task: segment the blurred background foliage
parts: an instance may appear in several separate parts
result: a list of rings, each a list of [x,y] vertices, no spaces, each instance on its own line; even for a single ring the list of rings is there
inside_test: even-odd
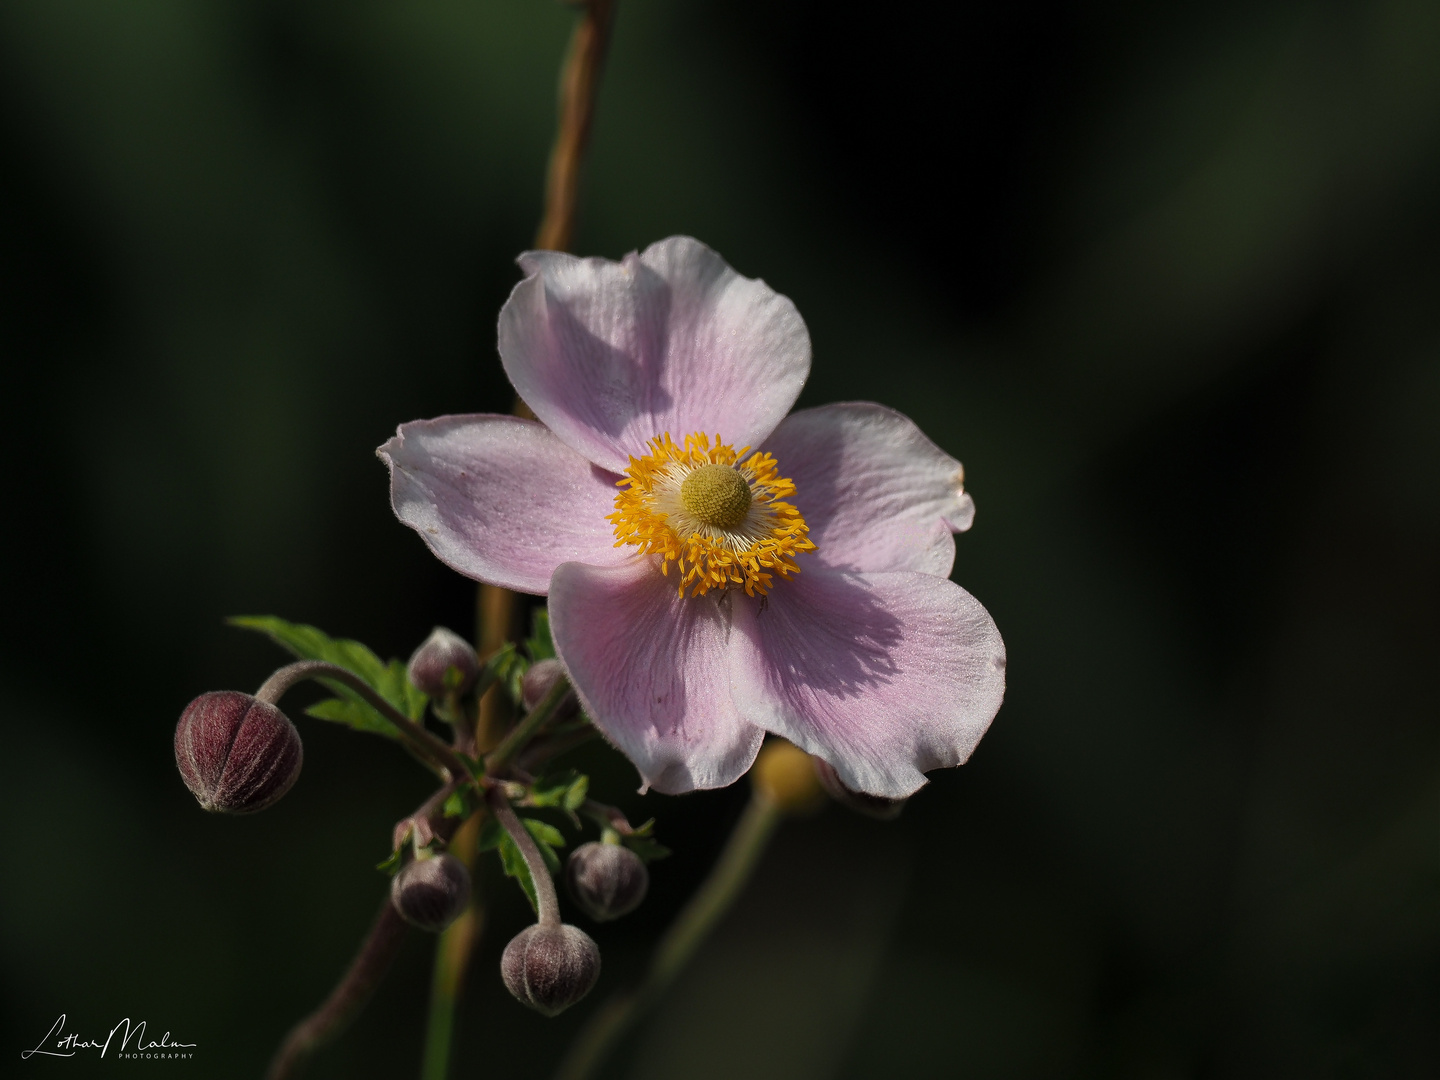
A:
[[[1011,650],[1009,700],[969,766],[941,775],[889,826],[830,810],[784,828],[747,895],[660,1011],[610,1064],[610,1078],[1422,1077],[1440,1073],[1436,679],[1440,586],[1440,8],[1432,0],[842,5],[776,0],[621,0],[576,246],[611,258],[677,231],[696,235],[794,299],[812,330],[816,364],[803,403],[872,398],[902,409],[964,463],[980,510],[954,574],[993,611]],[[10,0],[0,7],[0,390],[8,439],[0,813],[10,832],[0,891],[0,1023],[7,1055],[31,1046],[62,1011],[83,1035],[130,1016],[200,1044],[186,1076],[255,1077],[285,1028],[329,989],[373,913],[390,825],[427,793],[426,777],[388,745],[303,720],[306,772],[285,802],[254,820],[203,816],[176,776],[169,740],[182,705],[202,689],[255,687],[281,655],[221,622],[229,614],[273,611],[404,657],[436,622],[471,632],[474,591],[393,520],[375,447],[406,419],[509,407],[493,326],[536,223],[569,10],[549,0]],[[552,1023],[509,1001],[496,974],[498,950],[525,918],[513,886],[487,878],[493,907],[462,1014],[458,1075],[544,1076],[590,1008],[637,973],[650,941],[703,874],[744,800],[743,787],[679,799],[635,796],[630,766],[596,752],[596,789],[649,816],[672,848],[639,915],[595,929],[607,968],[595,998]],[[417,936],[362,1023],[314,1064],[315,1077],[410,1076],[417,1068],[431,944]],[[97,1062],[29,1060],[26,1074],[97,1075]]]

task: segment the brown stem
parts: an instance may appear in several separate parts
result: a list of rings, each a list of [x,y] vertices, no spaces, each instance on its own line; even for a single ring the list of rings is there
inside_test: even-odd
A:
[[[346,973],[323,1004],[291,1030],[274,1056],[266,1073],[266,1080],[286,1080],[296,1075],[317,1049],[337,1036],[359,1012],[388,972],[403,943],[408,926],[394,909],[387,894],[371,929]]]
[[[595,111],[599,85],[614,16],[615,0],[587,0],[584,13],[572,36],[559,87],[559,123],[547,173],[545,212],[537,234],[536,245],[540,250],[567,251],[572,243],[582,164],[587,147]]]

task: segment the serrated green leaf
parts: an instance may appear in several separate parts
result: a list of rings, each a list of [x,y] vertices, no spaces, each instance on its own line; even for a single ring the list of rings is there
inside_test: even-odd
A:
[[[530,636],[524,644],[532,662],[556,658],[556,652],[553,642],[548,617],[548,608],[540,607],[535,609],[532,619],[532,628]]]
[[[562,799],[562,805],[565,810],[573,812],[583,804],[588,796],[589,777],[581,773],[566,791]]]
[[[521,819],[540,846],[559,847],[567,846],[565,838],[558,828],[538,819],[526,817]]]
[[[484,852],[497,848],[505,834],[503,829],[495,818],[488,815],[482,823],[477,841],[477,851]]]
[[[381,871],[392,877],[397,873],[401,866],[403,859],[403,850],[398,848],[393,851],[388,858],[377,864],[376,868]]]
[[[529,788],[529,800],[532,805],[539,807],[564,807],[567,794],[576,783],[580,775],[573,768],[562,771],[545,775],[534,782]]]
[[[306,708],[306,714],[318,719],[345,724],[358,731],[373,733],[398,740],[401,736],[395,725],[366,704],[331,697]]]
[[[651,838],[631,835],[623,838],[623,843],[646,863],[655,861],[668,857],[672,851]]]
[[[505,874],[516,879],[530,903],[532,909],[538,912],[538,906],[533,879],[521,853],[511,838],[503,832],[497,846]]]
[[[470,810],[469,801],[466,790],[458,790],[451,793],[446,799],[443,805],[442,810],[445,817],[452,818],[468,816]]]
[[[231,625],[264,633],[300,659],[322,660],[339,666],[363,679],[384,699],[407,716],[418,721],[423,715],[429,698],[410,683],[404,663],[394,659],[384,663],[365,644],[349,639],[335,639],[313,626],[292,623],[274,616],[241,616],[227,620]],[[320,681],[336,695],[336,702],[323,702],[307,711],[310,715],[347,724],[353,728],[397,739],[401,737],[395,726],[348,686],[329,680]]]

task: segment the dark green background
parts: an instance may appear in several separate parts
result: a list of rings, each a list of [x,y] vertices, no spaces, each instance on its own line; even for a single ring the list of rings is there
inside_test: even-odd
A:
[[[978,523],[960,542],[955,578],[988,604],[1010,647],[1009,700],[970,765],[937,777],[892,826],[829,811],[785,828],[744,899],[657,1015],[612,1063],[611,1078],[1427,1077],[1440,1072],[1437,678],[1440,514],[1440,8],[1433,1],[869,4],[621,1],[576,243],[611,258],[677,231],[696,235],[797,301],[816,347],[805,403],[871,398],[904,410],[967,467]],[[377,904],[389,826],[426,794],[425,776],[389,745],[302,719],[306,772],[285,802],[253,820],[203,816],[176,776],[169,742],[179,710],[202,689],[256,687],[281,654],[221,623],[231,613],[275,612],[404,656],[437,621],[471,632],[473,591],[392,519],[375,448],[402,420],[509,406],[494,348],[494,321],[537,221],[558,64],[573,15],[550,0],[9,0],[0,7],[0,389],[6,432],[0,813],[7,848],[0,886],[0,1045],[7,1075],[255,1077],[286,1025],[327,991]],[[595,930],[608,966],[594,999],[549,1023],[504,996],[495,958],[524,915],[513,887],[487,879],[495,903],[462,1017],[458,1076],[542,1077],[596,1001],[635,975],[649,942],[709,865],[745,791],[637,799],[630,767],[595,754],[596,781],[676,847],[639,915]],[[416,1070],[430,946],[418,936],[362,1023],[315,1064],[315,1077],[406,1077]],[[63,1011],[84,1035],[130,1016],[200,1044],[193,1064],[16,1060]]]

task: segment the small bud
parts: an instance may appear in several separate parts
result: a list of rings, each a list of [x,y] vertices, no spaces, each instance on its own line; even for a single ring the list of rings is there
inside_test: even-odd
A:
[[[832,765],[815,756],[813,760],[815,774],[825,791],[836,801],[850,809],[867,816],[882,820],[892,820],[900,814],[908,800],[887,798],[854,791],[844,786]]]
[[[648,889],[649,877],[645,864],[636,853],[620,844],[589,842],[576,847],[567,860],[564,877],[570,895],[589,916],[597,921],[613,920],[631,912],[642,902]]]
[[[409,862],[395,875],[391,884],[392,902],[398,913],[408,922],[421,929],[434,932],[442,931],[465,910],[470,898],[471,882],[469,871],[459,859],[452,855],[445,853]]]
[[[300,735],[291,721],[276,707],[241,692],[223,691],[203,694],[188,704],[175,728],[174,747],[177,766],[187,787],[206,811],[240,814],[258,812],[280,799],[298,779],[304,757]]]
[[[506,987],[516,999],[547,1016],[555,1016],[580,1000],[589,992],[599,977],[601,960],[598,948],[589,936],[573,925],[553,925],[535,924],[522,931],[506,947],[501,958],[501,971]]]
[[[823,794],[807,754],[787,741],[776,739],[767,742],[761,749],[751,772],[751,778],[754,789],[785,813],[796,814],[809,813],[819,808],[823,801]]]
[[[440,698],[452,693],[463,694],[474,685],[480,671],[478,657],[473,647],[457,634],[443,627],[436,627],[422,645],[413,653],[408,666],[408,675],[413,684],[431,697]]]
[[[533,664],[526,672],[522,681],[522,701],[527,710],[533,709],[548,696],[557,681],[565,676],[564,668],[557,659],[543,659]],[[565,720],[575,715],[580,707],[572,693],[561,701],[554,715],[555,720]]]

